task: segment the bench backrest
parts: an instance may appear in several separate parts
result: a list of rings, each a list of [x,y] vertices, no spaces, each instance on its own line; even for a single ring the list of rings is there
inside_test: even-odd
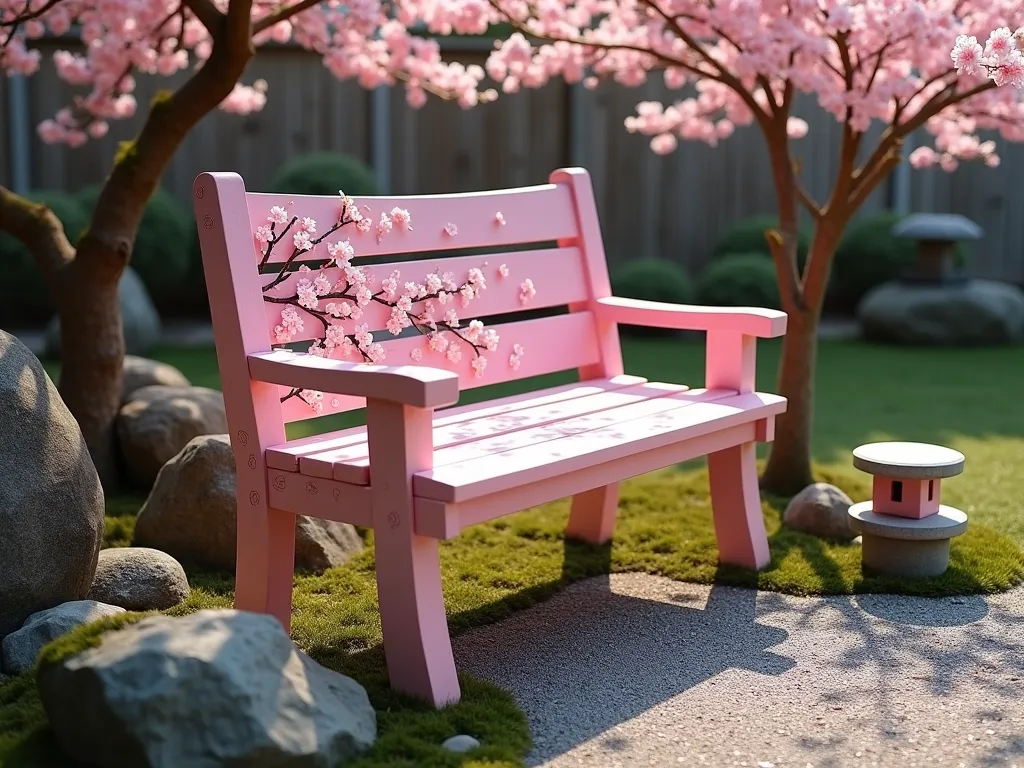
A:
[[[196,179],[193,192],[222,381],[231,426],[257,419],[261,434],[277,421],[281,435],[285,423],[363,407],[363,399],[297,392],[250,383],[244,356],[280,345],[355,362],[370,359],[384,365],[429,365],[459,372],[462,389],[576,368],[587,378],[623,372],[616,327],[600,327],[588,307],[593,299],[611,294],[591,181],[581,168],[553,172],[550,184],[516,189],[449,195],[355,198],[248,193],[239,175],[231,173],[202,174]],[[570,313],[523,320],[509,319],[508,314],[567,305]],[[249,408],[235,402],[245,389],[258,403],[256,416],[242,417]],[[487,325],[488,317],[503,315],[500,325]],[[478,318],[486,323],[483,330],[468,321]]]

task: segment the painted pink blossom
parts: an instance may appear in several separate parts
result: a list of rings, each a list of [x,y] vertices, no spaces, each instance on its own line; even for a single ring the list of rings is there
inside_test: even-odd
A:
[[[470,367],[476,376],[482,376],[489,361],[484,353],[497,351],[500,341],[499,333],[476,318],[464,325],[451,301],[457,294],[465,307],[486,291],[486,277],[480,267],[469,267],[461,282],[453,272],[430,271],[419,281],[404,279],[397,268],[378,280],[377,274],[353,263],[356,251],[349,240],[327,240],[328,261],[316,270],[306,262],[290,271],[287,265],[344,226],[370,220],[354,216],[355,206],[345,204],[337,222],[314,240],[317,226],[313,219],[288,216],[281,229],[267,229],[259,234],[267,238],[260,262],[265,263],[285,235],[290,235],[293,251],[276,276],[264,288],[265,293],[294,274],[293,296],[282,298],[275,293],[272,300],[285,305],[281,311],[281,323],[274,328],[273,342],[287,344],[305,332],[303,313],[311,316],[324,327],[322,335],[312,338],[306,352],[319,357],[355,358],[374,363],[386,360],[386,347],[375,339],[368,321],[359,319],[372,307],[389,307],[388,316],[381,321],[388,335],[397,336],[410,327],[426,337],[426,347],[410,350],[410,359],[420,363],[426,352],[437,354],[450,364],[460,364],[466,351],[471,353]],[[322,393],[296,389],[283,398],[299,397],[315,410],[322,409]],[[408,213],[398,208],[378,221],[398,221],[403,228],[409,225]],[[528,278],[520,287],[522,296],[532,295],[533,284]],[[378,232],[383,238],[395,228],[384,226]],[[509,363],[517,368],[519,356],[514,351]],[[335,265],[339,272],[325,271]],[[272,218],[281,219],[280,211]]]
[[[517,370],[520,366],[524,350],[520,344],[517,343],[513,345],[513,350],[509,357],[509,365],[513,370]]]
[[[525,305],[535,296],[536,290],[532,280],[528,278],[520,285],[520,290],[519,299],[521,304]]]
[[[395,226],[405,230],[412,231],[411,220],[409,210],[396,207],[390,211],[390,216]]]

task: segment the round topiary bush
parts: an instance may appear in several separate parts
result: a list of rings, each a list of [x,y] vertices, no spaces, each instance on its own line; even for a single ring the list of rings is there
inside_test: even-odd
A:
[[[160,187],[145,207],[136,237],[130,264],[140,276],[158,308],[174,298],[188,275],[190,231],[195,228],[193,218],[175,198]],[[90,213],[96,205],[101,189],[97,185],[80,190],[77,197]]]
[[[621,297],[670,303],[689,304],[694,302],[694,286],[684,268],[676,262],[664,259],[648,258],[625,262],[611,271],[612,294]],[[622,326],[624,331],[633,335],[654,336],[671,335],[673,331],[665,329],[652,329],[630,326]]]
[[[917,241],[892,235],[892,228],[903,218],[899,214],[887,211],[862,218],[848,228],[834,256],[829,288],[828,307],[838,313],[852,314],[865,294],[877,286],[898,278],[915,262],[917,250]],[[966,249],[961,243],[956,246],[956,261],[962,264],[966,256]]]
[[[19,240],[6,233],[0,233],[0,262],[3,266],[4,276],[0,281],[0,322],[14,326],[29,325],[46,321],[54,310],[43,278],[30,252]],[[74,196],[52,191],[34,191],[24,195],[27,199],[47,205],[62,223],[68,240],[74,245],[88,224],[89,213]]]
[[[781,303],[774,263],[771,259],[766,259],[762,253],[725,254],[707,264],[697,283],[697,296],[700,304],[715,306],[738,306],[780,309]]]
[[[715,243],[712,253],[714,258],[736,254],[761,254],[770,257],[771,253],[765,234],[767,230],[779,228],[779,221],[777,216],[765,214],[746,218],[737,222],[720,236]],[[802,270],[810,247],[811,235],[806,229],[801,228],[798,233],[797,257],[799,266]]]
[[[341,189],[348,195],[359,196],[378,195],[379,191],[374,171],[358,158],[341,153],[324,151],[302,155],[282,165],[271,182],[270,191],[300,195],[337,195]]]

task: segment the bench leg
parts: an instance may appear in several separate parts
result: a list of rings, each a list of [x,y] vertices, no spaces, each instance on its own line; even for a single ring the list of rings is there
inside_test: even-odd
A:
[[[437,539],[412,534],[407,525],[397,525],[375,530],[375,550],[378,592],[384,645],[390,682],[393,689],[430,702],[438,707],[459,701],[460,693],[443,600]]]
[[[290,512],[262,506],[255,508],[246,499],[239,503],[237,524],[235,609],[270,614],[280,621],[286,631],[290,631],[290,626],[295,547],[295,516]]]
[[[565,536],[596,544],[603,544],[611,539],[614,531],[619,499],[619,483],[614,483],[578,494],[573,497],[569,519]]]
[[[770,555],[761,507],[755,459],[755,443],[751,442],[713,453],[708,456],[711,497],[720,561],[725,564],[737,565],[759,570],[768,564]]]

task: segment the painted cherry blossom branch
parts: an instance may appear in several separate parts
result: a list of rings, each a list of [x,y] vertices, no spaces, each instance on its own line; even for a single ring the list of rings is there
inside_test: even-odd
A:
[[[394,337],[410,327],[427,339],[427,350],[444,355],[451,364],[461,362],[463,344],[474,354],[470,365],[477,377],[482,375],[488,362],[485,353],[497,350],[500,336],[477,319],[463,326],[453,304],[458,297],[465,308],[486,289],[486,279],[480,268],[470,268],[465,280],[458,282],[452,273],[430,272],[422,282],[401,282],[401,272],[394,270],[375,291],[371,286],[374,278],[352,262],[356,252],[349,239],[325,243],[330,258],[315,270],[303,262],[295,271],[294,265],[312,256],[314,249],[343,227],[352,225],[362,235],[374,229],[378,242],[394,230],[412,230],[409,211],[396,207],[382,214],[376,224],[342,193],[341,210],[335,223],[319,236],[315,219],[291,214],[282,206],[273,206],[266,222],[255,229],[254,238],[258,247],[260,268],[268,265],[275,248],[291,234],[292,251],[277,269],[276,275],[262,288],[265,302],[282,306],[281,323],[273,329],[275,343],[288,344],[305,330],[303,313],[320,320],[324,334],[314,337],[307,353],[330,358],[337,350],[343,358],[358,356],[365,362],[380,362],[386,356],[383,345],[375,341],[366,321],[347,333],[342,323],[361,319],[364,309],[373,304],[391,308],[385,329]],[[281,403],[293,398],[300,398],[318,412],[322,410],[323,394],[316,391],[296,388],[281,397]],[[291,296],[275,296],[266,294],[293,276],[298,276]],[[536,292],[529,278],[520,285],[520,301],[525,305]],[[524,350],[517,343],[509,359],[510,366],[517,369]],[[343,272],[334,282],[324,271],[336,266]],[[423,349],[415,348],[410,357],[417,362],[423,359]],[[453,238],[458,230],[450,223],[444,230]],[[508,276],[507,266],[499,266],[498,277]],[[499,226],[505,221],[499,212],[494,219]]]

